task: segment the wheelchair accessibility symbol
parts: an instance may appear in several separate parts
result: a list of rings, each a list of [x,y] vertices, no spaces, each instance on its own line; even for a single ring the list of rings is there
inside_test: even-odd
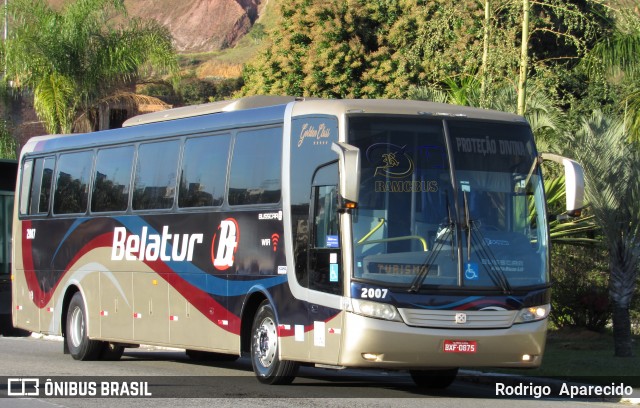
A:
[[[467,263],[465,266],[465,278],[468,280],[475,280],[479,279],[479,277],[478,270],[479,272],[478,264],[474,263]]]

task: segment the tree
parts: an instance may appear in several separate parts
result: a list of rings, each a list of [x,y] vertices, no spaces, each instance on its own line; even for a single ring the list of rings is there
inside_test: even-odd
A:
[[[282,4],[282,19],[279,28],[268,33],[270,41],[259,56],[245,67],[243,94],[285,94],[333,97],[405,98],[414,86],[442,85],[445,80],[452,78],[457,82],[474,76],[481,85],[482,107],[490,105],[494,89],[506,86],[517,87],[519,71],[525,79],[535,76],[545,80],[545,87],[553,90],[561,85],[554,70],[559,67],[566,71],[595,39],[598,29],[600,6],[594,3],[581,1],[543,0],[531,3],[529,31],[522,33],[522,0],[496,0],[481,2],[474,0],[451,1],[445,0],[405,0],[393,2],[385,0],[357,0],[347,1],[292,0]],[[521,65],[523,50],[528,59]]]
[[[640,63],[637,57],[640,53],[640,17],[632,11],[623,9],[621,10],[614,10],[615,24],[613,32],[609,35],[602,38],[591,50],[584,60],[583,65],[591,78],[597,80],[604,77],[614,90],[613,94],[618,95],[619,111],[623,113],[631,139],[640,143]]]
[[[640,254],[640,151],[638,144],[629,143],[623,121],[605,117],[597,113],[585,123],[582,130],[574,139],[574,152],[578,160],[583,164],[587,185],[587,197],[591,205],[591,210],[601,228],[609,254],[609,294],[613,307],[613,324],[615,356],[628,357],[633,355],[630,316],[630,305],[635,288]]]
[[[0,159],[16,159],[16,154],[17,148],[15,139],[11,136],[8,125],[6,120],[0,120]]]
[[[155,22],[127,18],[123,0],[78,0],[66,3],[62,10],[56,11],[43,0],[13,0],[9,3],[8,10],[11,27],[7,41],[3,44],[4,81],[19,91],[33,95],[36,112],[49,133],[68,133],[72,131],[75,119],[91,110],[96,102],[117,91],[129,89],[138,78],[151,75],[155,69],[158,73],[177,72],[177,61],[168,30]]]

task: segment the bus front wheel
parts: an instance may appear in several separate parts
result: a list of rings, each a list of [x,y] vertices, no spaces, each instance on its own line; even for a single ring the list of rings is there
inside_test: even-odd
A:
[[[86,309],[83,298],[80,292],[76,292],[71,299],[67,313],[66,320],[66,340],[69,352],[74,359],[79,360],[95,360],[99,358],[104,348],[104,344],[99,341],[89,339],[87,335],[87,316]]]
[[[278,335],[277,324],[274,311],[269,302],[265,300],[261,303],[255,316],[252,328],[251,349],[251,357],[253,369],[259,381],[265,384],[277,385],[288,384],[293,381],[297,372],[299,366],[297,362],[280,360],[278,346]]]

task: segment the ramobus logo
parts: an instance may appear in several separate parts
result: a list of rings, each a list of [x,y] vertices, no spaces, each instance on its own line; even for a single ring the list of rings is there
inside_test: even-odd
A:
[[[141,235],[132,234],[128,235],[125,227],[116,227],[114,230],[112,247],[111,260],[117,261],[122,260],[133,261],[137,260],[142,261],[156,261],[159,259],[163,261],[192,261],[194,248],[196,244],[201,244],[203,241],[203,234],[169,234],[169,226],[162,226],[162,234],[149,234],[147,227],[142,227],[142,231]]]
[[[233,218],[228,218],[221,221],[217,231],[214,235],[211,250],[211,254],[213,265],[218,270],[225,270],[233,266],[235,258],[234,256],[238,248],[240,237],[240,230],[237,221]]]

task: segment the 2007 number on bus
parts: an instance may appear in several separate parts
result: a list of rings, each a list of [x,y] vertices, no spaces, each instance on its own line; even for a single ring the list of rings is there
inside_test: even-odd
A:
[[[364,299],[382,299],[386,298],[388,291],[388,289],[373,288],[361,288],[361,298]]]

